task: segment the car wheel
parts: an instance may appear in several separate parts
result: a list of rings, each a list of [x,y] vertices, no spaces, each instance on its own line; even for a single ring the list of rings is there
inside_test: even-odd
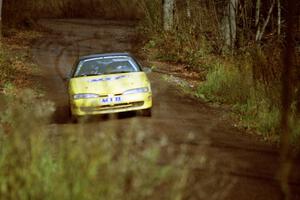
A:
[[[69,109],[69,118],[71,123],[78,123],[79,122],[78,117],[73,115],[70,108]]]
[[[74,123],[75,124],[79,122],[78,118],[77,117],[72,115],[71,117],[70,115],[70,119],[71,123]]]
[[[87,117],[85,116],[76,116],[72,115],[71,118],[71,122],[74,123],[85,123],[87,121]]]
[[[142,110],[141,111],[142,116],[147,117],[151,117],[152,115],[152,109],[151,108]]]
[[[73,123],[78,123],[78,118],[76,116],[72,115],[71,111],[69,117],[70,118],[70,122]]]

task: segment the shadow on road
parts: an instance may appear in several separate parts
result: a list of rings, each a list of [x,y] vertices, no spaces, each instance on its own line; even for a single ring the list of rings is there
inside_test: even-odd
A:
[[[89,123],[99,123],[107,121],[117,120],[134,118],[141,117],[137,112],[132,111],[130,112],[126,112],[110,114],[95,115],[83,117],[80,121],[80,122]],[[56,106],[56,110],[53,115],[52,118],[51,123],[54,124],[70,124],[74,123],[70,115],[69,106],[67,105],[63,106]]]

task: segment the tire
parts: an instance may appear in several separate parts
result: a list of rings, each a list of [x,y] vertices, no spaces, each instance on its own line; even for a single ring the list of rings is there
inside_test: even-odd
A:
[[[141,111],[142,116],[147,117],[151,117],[152,115],[152,109],[151,108],[142,110]]]
[[[75,124],[79,122],[78,118],[77,117],[72,115],[71,117],[70,115],[70,119],[71,123],[74,123]]]
[[[71,118],[71,122],[75,124],[81,123],[85,123],[86,122],[88,118],[85,116],[76,116],[72,115]]]
[[[73,115],[70,108],[69,109],[69,116],[70,122],[75,124],[79,122],[79,120],[77,116]]]

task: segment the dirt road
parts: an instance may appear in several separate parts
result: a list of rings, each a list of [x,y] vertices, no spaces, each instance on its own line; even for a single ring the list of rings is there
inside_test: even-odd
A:
[[[279,191],[275,177],[278,164],[278,154],[275,146],[263,144],[257,138],[235,128],[228,117],[228,111],[221,108],[213,108],[188,96],[183,94],[176,87],[162,79],[161,74],[153,72],[149,76],[151,80],[154,94],[154,105],[152,118],[146,118],[135,116],[128,116],[117,118],[110,116],[104,119],[95,118],[83,125],[87,133],[103,131],[113,128],[121,133],[128,130],[141,131],[159,138],[165,136],[169,138],[170,144],[179,146],[187,145],[191,159],[201,159],[204,154],[212,161],[214,170],[207,174],[205,169],[195,167],[195,178],[194,183],[191,187],[192,195],[189,199],[204,199],[203,193],[207,195],[220,194],[216,199],[255,199],[260,200],[279,199]],[[44,88],[47,94],[47,98],[55,102],[57,110],[54,117],[54,125],[57,130],[69,127],[75,128],[80,125],[68,123],[68,116],[67,112],[68,98],[64,79],[69,72],[77,56],[93,53],[120,51],[130,51],[134,50],[135,29],[133,23],[127,22],[88,20],[75,20],[43,20],[38,22],[53,32],[33,43],[32,53],[36,62],[42,69],[44,73],[41,79]],[[300,199],[300,183],[299,174],[295,168],[291,182],[294,192],[293,199]],[[211,182],[207,181],[212,177],[218,177]],[[209,196],[205,199],[214,199]],[[226,187],[226,191],[221,192]]]

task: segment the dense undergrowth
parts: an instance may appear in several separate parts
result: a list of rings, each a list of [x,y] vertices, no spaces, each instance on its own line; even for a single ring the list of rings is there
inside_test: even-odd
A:
[[[282,44],[276,36],[269,38],[262,43],[256,43],[251,39],[249,30],[246,35],[239,35],[237,41],[236,48],[232,50],[227,48],[222,40],[218,26],[220,19],[217,14],[212,11],[211,4],[199,6],[196,1],[189,1],[194,3],[190,10],[192,18],[187,17],[186,9],[186,5],[181,6],[182,9],[176,9],[174,26],[173,30],[166,32],[156,27],[162,27],[159,20],[152,19],[148,19],[141,23],[140,32],[144,38],[144,52],[150,59],[157,59],[175,64],[184,64],[188,70],[203,73],[204,70],[206,75],[205,81],[199,80],[199,84],[196,90],[194,90],[194,95],[204,100],[224,104],[230,104],[239,121],[239,126],[250,130],[254,130],[266,138],[277,140],[280,131],[281,93],[281,72],[282,66],[281,57]],[[295,84],[293,93],[292,124],[295,140],[299,135],[298,131],[297,102],[299,88]],[[157,10],[150,10],[148,17],[152,17]],[[293,71],[293,79],[296,80],[297,72]]]
[[[161,150],[165,144],[160,141],[147,140],[146,135],[142,133],[136,134],[130,132],[122,133],[122,138],[112,130],[105,133],[88,134],[82,126],[75,129],[66,129],[59,133],[59,138],[48,124],[48,120],[54,110],[53,103],[37,100],[31,90],[25,90],[20,96],[6,97],[7,109],[1,113],[0,150],[0,199],[81,199],[177,199],[181,199],[182,191],[186,182],[186,169],[183,164],[187,161],[182,153],[167,164],[163,165],[158,163]],[[168,192],[163,194],[156,191],[160,187],[164,187]]]
[[[202,199],[219,199],[224,197],[231,188],[234,181],[222,173],[214,159],[209,159],[204,151],[193,158],[188,157],[186,145],[172,145],[164,135],[159,138],[142,131],[136,132],[138,124],[133,120],[126,132],[119,132],[117,127],[111,127],[102,132],[87,132],[85,125],[80,124],[59,130],[49,124],[49,120],[54,110],[54,105],[50,102],[37,99],[34,93],[30,90],[24,90],[20,95],[14,96],[7,95],[5,99],[6,108],[1,111],[0,118],[1,123],[0,134],[0,199],[10,200],[17,199],[23,200],[28,199],[71,199],[90,200],[99,199],[111,200],[120,199],[179,199],[187,199],[196,196]],[[197,171],[205,170],[205,175],[201,174],[202,180],[196,179]]]

